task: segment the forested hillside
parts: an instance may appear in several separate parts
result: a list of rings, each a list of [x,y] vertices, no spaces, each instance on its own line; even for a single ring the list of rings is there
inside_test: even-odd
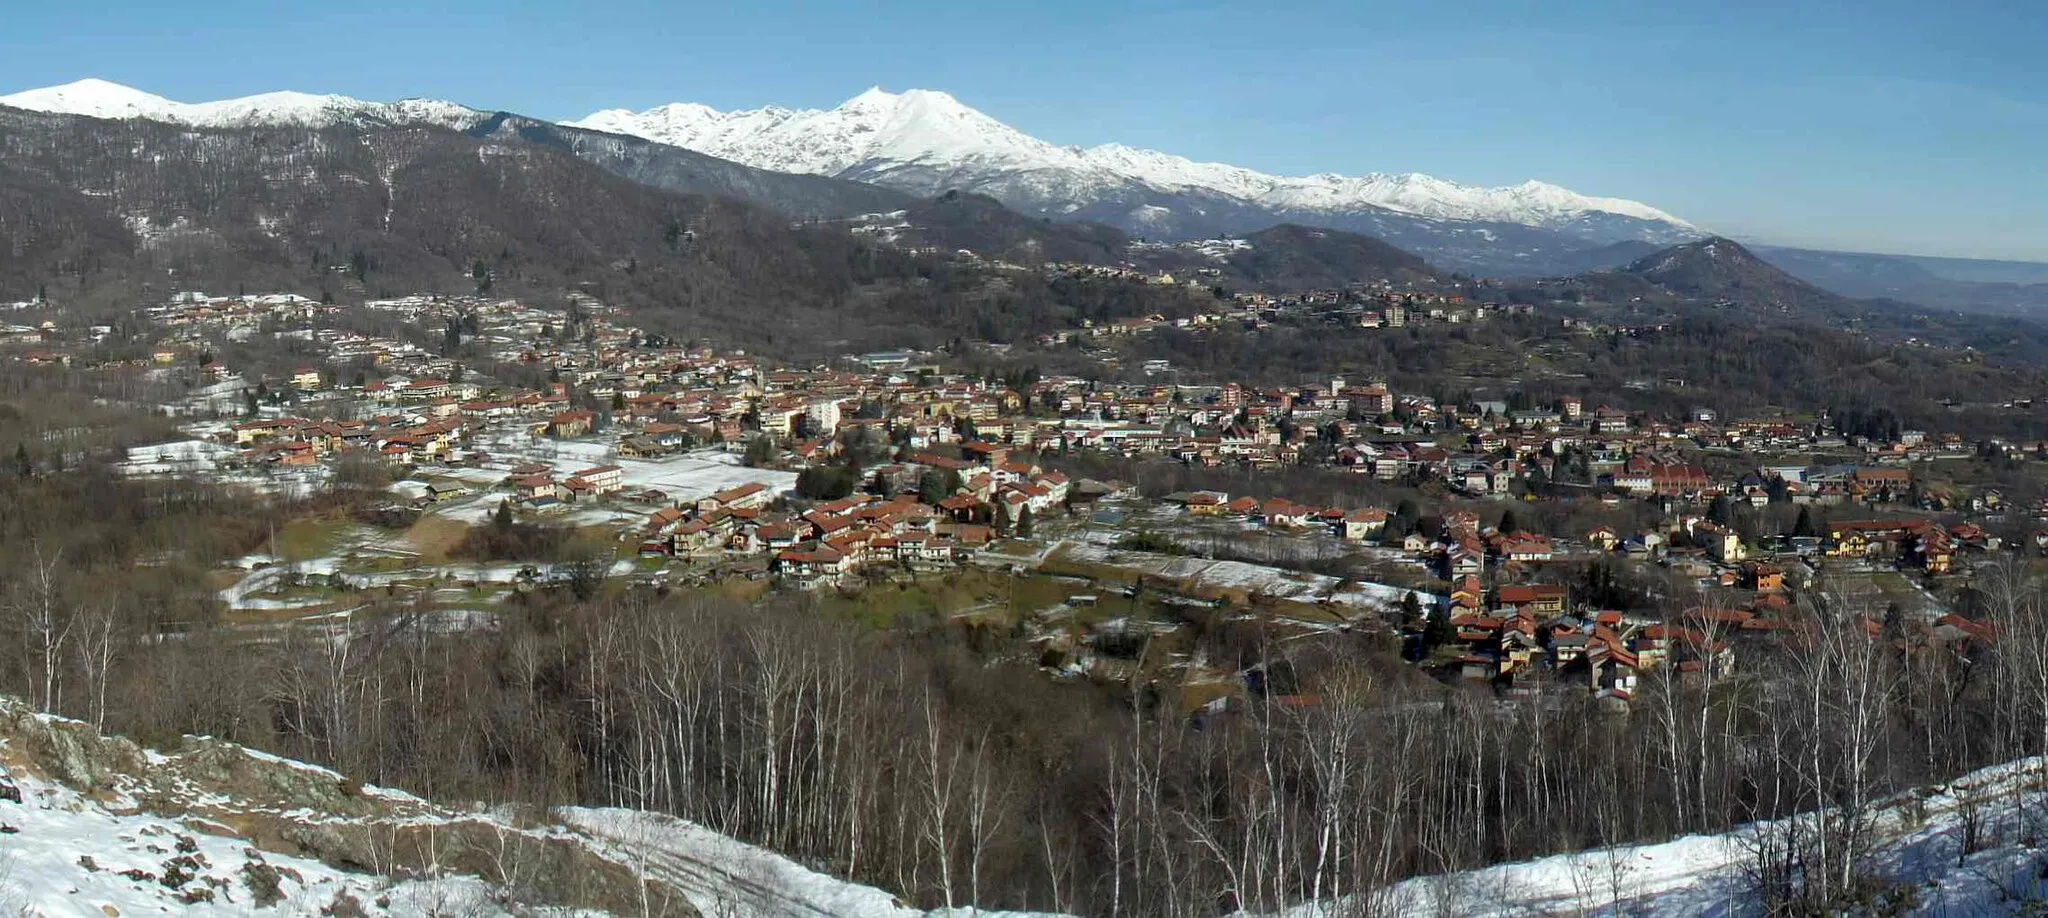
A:
[[[561,150],[634,182],[666,190],[728,197],[751,202],[796,218],[833,218],[901,209],[918,201],[914,196],[878,186],[820,176],[784,173],[754,168],[681,148],[627,136],[576,128],[501,112],[468,129],[471,136],[507,142],[517,141]]]
[[[1181,294],[1125,283],[1053,284],[1042,278],[1006,276],[849,234],[837,226],[795,224],[779,213],[729,198],[649,189],[545,145],[475,138],[433,127],[204,129],[0,111],[0,222],[13,256],[0,262],[0,300],[45,296],[66,306],[116,312],[187,289],[289,291],[338,301],[425,292],[491,292],[551,297],[578,290],[631,310],[648,328],[813,356],[853,348],[942,343],[963,334],[1006,340],[1091,319],[1187,311]]]

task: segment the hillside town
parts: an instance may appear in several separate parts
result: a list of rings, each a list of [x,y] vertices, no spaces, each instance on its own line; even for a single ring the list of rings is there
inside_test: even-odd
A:
[[[608,533],[611,573],[658,583],[764,582],[790,590],[859,590],[864,583],[965,569],[1059,572],[1095,583],[1153,583],[1198,603],[1258,603],[1277,618],[1382,629],[1448,677],[1498,684],[1577,682],[1599,697],[1627,700],[1639,669],[1668,665],[1707,678],[1733,667],[1741,646],[1799,627],[1789,597],[1861,582],[1929,641],[1982,638],[1982,627],[1947,607],[1939,587],[2006,553],[2048,549],[2048,501],[2015,506],[1995,487],[1964,487],[1917,471],[1981,459],[2048,462],[2048,442],[1967,441],[1954,432],[1901,430],[1886,438],[1839,430],[1828,417],[1669,417],[1569,395],[1541,405],[1513,393],[1452,404],[1369,380],[1326,379],[1298,386],[1118,383],[1067,376],[1001,380],[949,373],[946,354],[905,351],[849,356],[830,365],[796,369],[648,334],[593,297],[572,297],[564,309],[480,296],[418,296],[370,301],[357,312],[386,332],[351,331],[346,309],[295,296],[211,296],[190,292],[144,310],[149,345],[116,361],[105,346],[112,327],[23,326],[6,329],[7,360],[80,369],[126,367],[184,392],[158,407],[186,438],[130,450],[118,466],[133,476],[188,476],[288,494],[370,476],[387,486],[392,512],[482,527],[561,526]],[[1495,307],[1400,292],[1353,293],[1274,300],[1249,295],[1219,314],[1079,327],[1048,342],[1267,321],[1273,310],[1345,309],[1365,327],[1480,321]],[[1208,488],[1148,494],[1132,483],[1068,471],[1084,463],[1161,463],[1204,472],[1317,470],[1355,482],[1356,501],[1320,502],[1272,489],[1243,494]],[[1693,585],[1704,599],[1677,621],[1627,608],[1625,591],[1589,589],[1588,566],[1651,569]],[[568,582],[566,572],[508,564],[475,579],[525,587]],[[231,366],[218,354],[250,342],[275,345],[302,363]],[[1288,559],[1350,559],[1377,577],[1307,575]],[[1637,524],[1537,525],[1548,506]],[[383,583],[401,575],[321,569],[316,575]],[[1772,508],[1784,508],[1790,527],[1760,524]],[[1217,547],[1258,559],[1223,561]]]

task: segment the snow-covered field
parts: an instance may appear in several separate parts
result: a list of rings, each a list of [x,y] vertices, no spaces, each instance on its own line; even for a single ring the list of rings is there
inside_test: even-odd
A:
[[[551,440],[516,431],[481,437],[476,446],[503,462],[538,462],[552,465],[562,477],[587,467],[609,464],[619,466],[628,491],[651,488],[665,491],[671,499],[693,499],[748,483],[760,482],[780,492],[794,488],[795,473],[745,467],[738,455],[719,449],[702,449],[657,461],[618,457],[609,442],[593,440]]]
[[[237,449],[216,443],[196,439],[129,448],[124,459],[117,467],[122,474],[134,476],[171,476],[210,473],[216,470],[221,461],[238,455]]]
[[[1397,587],[1248,563],[1120,550],[1094,542],[1068,542],[1064,549],[1064,558],[1071,561],[1135,571],[1189,585],[1194,591],[1233,591],[1295,602],[1344,606],[1360,611],[1383,611],[1395,608],[1409,591]],[[1417,597],[1425,606],[1441,601],[1441,597],[1417,592]]]

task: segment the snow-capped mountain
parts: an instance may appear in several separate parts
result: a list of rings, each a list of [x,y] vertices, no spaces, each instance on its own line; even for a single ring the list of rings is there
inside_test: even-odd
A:
[[[1226,164],[1198,162],[1171,154],[1110,144],[1085,149],[1057,146],[1024,134],[942,92],[924,90],[890,93],[876,87],[831,110],[762,109],[722,113],[700,104],[676,103],[637,113],[611,109],[568,124],[676,145],[763,168],[855,178],[927,195],[953,189],[986,192],[1024,210],[1071,215],[1107,204],[1124,208],[1117,222],[1140,230],[1186,208],[1205,214],[1232,205],[1294,218],[1336,217],[1376,210],[1429,219],[1509,224],[1557,230],[1603,242],[1635,237],[1661,242],[1697,238],[1697,231],[1683,220],[1638,201],[1584,195],[1536,180],[1498,189],[1464,185],[1419,174],[1276,176]],[[1163,195],[1193,197],[1179,204],[1155,200]]]
[[[483,121],[488,114],[453,103],[413,98],[391,103],[367,102],[340,95],[321,95],[284,91],[203,103],[183,103],[101,79],[84,79],[72,83],[0,96],[0,106],[109,119],[141,119],[204,127],[244,127],[270,125],[317,127],[347,123],[429,124],[462,129]]]
[[[559,124],[433,100],[369,102],[343,96],[280,92],[212,102],[182,103],[103,80],[91,79],[0,97],[0,107],[111,119],[138,119],[215,128],[433,125],[498,140],[553,146],[645,185],[745,198],[800,217],[843,217],[902,208],[904,194],[927,197],[954,190],[985,194],[1029,216],[1107,224],[1144,239],[1181,240],[1238,236],[1289,223],[1367,234],[1424,257],[1439,268],[1486,276],[1540,276],[1615,265],[1627,259],[1603,260],[1605,246],[1627,242],[1665,246],[1702,239],[1706,235],[1676,217],[1639,202],[1582,195],[1537,181],[1498,189],[1463,185],[1418,174],[1286,177],[1113,144],[1086,149],[1061,147],[1025,134],[940,92],[870,90],[829,111],[782,109],[723,112],[698,104],[671,104],[640,113],[614,110]]]

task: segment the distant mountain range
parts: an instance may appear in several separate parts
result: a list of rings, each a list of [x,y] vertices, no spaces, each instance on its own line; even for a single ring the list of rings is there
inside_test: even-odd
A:
[[[0,105],[34,111],[82,115],[113,120],[141,119],[201,127],[236,127],[269,126],[325,127],[341,123],[431,124],[460,129],[488,117],[488,113],[452,103],[417,98],[388,103],[365,102],[341,95],[321,95],[284,91],[205,103],[182,103],[105,80],[85,79],[73,83],[0,96]]]
[[[1150,194],[1218,196],[1274,212],[1340,215],[1370,209],[1433,219],[1520,224],[1613,241],[1615,218],[1642,224],[1631,232],[1674,238],[1699,236],[1693,226],[1651,206],[1621,199],[1591,197],[1536,181],[1499,189],[1466,186],[1418,174],[1395,175],[1279,177],[1225,164],[1196,162],[1170,154],[1110,144],[1085,149],[1057,146],[1025,134],[941,92],[926,90],[891,93],[873,88],[830,110],[763,109],[725,112],[690,103],[668,104],[638,114],[622,110],[601,111],[570,125],[638,136],[769,169],[856,178],[925,195],[954,190],[985,192],[1025,209],[1073,213],[1141,191]],[[1140,228],[1164,216],[1141,207],[1126,216]]]
[[[1280,225],[1319,227],[1369,236],[1425,258],[1440,270],[1497,278],[1536,278],[1623,267],[1652,251],[1709,237],[1680,218],[1641,202],[1585,195],[1537,181],[1493,189],[1463,185],[1419,174],[1285,177],[1113,144],[1078,150],[1035,139],[939,91],[867,91],[830,110],[763,109],[725,112],[686,102],[641,111],[609,110],[566,124],[435,100],[367,102],[343,96],[280,92],[206,103],[182,103],[102,80],[88,80],[0,97],[0,106],[119,120],[138,119],[205,128],[441,127],[486,139],[550,146],[641,184],[668,190],[740,198],[807,220],[910,211],[922,200],[950,191],[986,196],[1031,218],[1109,226],[1130,237],[1160,242],[1245,236]],[[1757,255],[1809,282],[1849,296],[1887,297],[1952,308],[2009,312],[2048,308],[2048,265],[1833,252],[1758,246]]]
[[[1568,253],[1630,239],[1669,245],[1705,235],[1687,222],[1641,202],[1590,196],[1536,181],[1496,189],[1463,185],[1419,174],[1285,177],[1115,144],[1082,149],[1060,146],[1029,136],[939,91],[891,93],[873,88],[830,110],[761,109],[726,113],[693,103],[675,103],[636,113],[618,109],[598,112],[571,125],[649,139],[764,168],[854,179],[927,196],[950,190],[985,194],[1030,215],[1101,222],[1145,238],[1170,240],[1242,234],[1289,221],[1374,235],[1453,269],[1485,273],[1544,273],[1557,268]]]

